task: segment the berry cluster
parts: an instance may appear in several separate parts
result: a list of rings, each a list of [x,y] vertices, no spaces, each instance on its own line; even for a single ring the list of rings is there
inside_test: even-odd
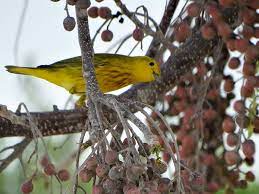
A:
[[[113,15],[111,9],[108,7],[101,7],[91,6],[90,8],[90,1],[82,0],[67,0],[67,4],[73,6],[75,5],[82,9],[85,9],[89,17],[93,18],[97,18],[99,17],[107,21],[110,20],[110,22],[115,18],[117,18],[122,14],[118,11],[117,14]],[[71,17],[69,14],[67,7],[66,6],[67,16],[63,21],[63,25],[66,31],[72,31],[75,27],[76,23],[74,17]],[[107,27],[107,29],[102,31],[101,34],[101,39],[105,42],[110,42],[113,38],[113,33],[112,31],[108,29],[110,24]],[[137,41],[142,41],[144,37],[144,33],[142,29],[141,29],[137,27],[133,30],[132,35],[132,37]],[[120,18],[118,22],[123,23],[123,18]],[[96,1],[99,2],[103,2],[100,0]]]
[[[93,156],[87,160],[83,168],[79,173],[80,180],[83,182],[88,182],[94,177],[98,178],[97,184],[94,185],[92,191],[93,194],[109,193],[124,193],[129,194],[134,193],[138,194],[145,193],[167,193],[173,188],[173,184],[171,183],[170,179],[166,178],[162,178],[161,176],[167,169],[167,165],[160,160],[152,159],[148,159],[146,166],[142,163],[137,164],[130,161],[123,163],[121,159],[118,158],[122,157],[125,161],[129,160],[133,160],[131,156],[127,156],[127,154],[120,154],[117,146],[113,147],[115,148],[107,151],[104,158],[104,161],[100,160],[95,156]],[[139,148],[139,153],[142,157],[146,157],[150,156],[151,151],[151,147],[147,144],[143,144],[143,148]],[[124,148],[128,147],[127,138],[122,143]]]
[[[239,168],[243,164],[252,165],[254,161],[255,148],[255,144],[253,140],[249,139],[252,133],[259,133],[259,122],[257,101],[259,82],[258,70],[256,70],[256,64],[258,67],[259,52],[258,41],[258,27],[254,24],[258,23],[258,15],[255,10],[259,8],[258,1],[251,0],[247,1],[223,0],[217,1],[209,1],[204,5],[195,1],[189,4],[186,9],[187,15],[187,19],[176,24],[174,34],[174,40],[180,43],[188,39],[195,30],[197,30],[197,25],[201,25],[199,29],[203,38],[209,41],[221,40],[223,44],[219,59],[213,55],[209,55],[201,62],[197,66],[193,72],[181,77],[177,86],[171,93],[165,96],[163,104],[166,104],[161,112],[170,119],[174,123],[170,126],[176,134],[179,145],[179,151],[181,160],[191,169],[198,169],[199,172],[203,172],[196,181],[194,174],[184,168],[181,172],[186,190],[193,193],[214,193],[222,188],[226,188],[226,194],[234,193],[234,188],[247,188],[247,182],[254,181],[255,176],[252,171],[244,172]],[[163,160],[168,163],[171,159],[162,140],[160,145],[164,147],[163,156]],[[226,17],[225,13],[231,9],[236,9],[236,21],[232,22],[231,16]],[[166,128],[161,122],[160,127],[166,132]],[[157,120],[157,115],[153,111],[152,117]],[[238,79],[232,76],[240,74]],[[231,114],[227,109],[232,109]],[[230,72],[227,76],[224,72]],[[172,149],[175,149],[171,141]]]

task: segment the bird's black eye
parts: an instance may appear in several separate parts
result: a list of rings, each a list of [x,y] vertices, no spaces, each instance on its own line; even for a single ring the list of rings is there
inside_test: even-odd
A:
[[[154,62],[150,62],[149,64],[150,66],[154,66]]]

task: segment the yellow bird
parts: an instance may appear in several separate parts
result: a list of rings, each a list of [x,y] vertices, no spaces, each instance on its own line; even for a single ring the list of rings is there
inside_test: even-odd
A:
[[[154,59],[144,56],[139,56],[133,57],[115,54],[104,54],[100,53],[94,55],[93,61],[95,69],[96,76],[100,89],[104,93],[116,90],[129,85],[144,82],[149,82],[154,81],[156,77],[160,75],[160,69],[158,63]],[[82,68],[81,57],[79,56],[59,61],[50,65],[42,65],[35,67],[27,67],[9,66],[5,66],[8,72],[18,74],[29,75],[43,79],[55,84],[64,88],[72,94],[80,96],[78,103],[81,106],[85,99],[85,82],[82,75]]]

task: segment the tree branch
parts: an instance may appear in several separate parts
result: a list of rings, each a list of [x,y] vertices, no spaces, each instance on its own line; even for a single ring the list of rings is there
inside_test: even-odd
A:
[[[179,0],[170,0],[165,11],[160,23],[159,26],[163,34],[165,34],[166,33],[168,28],[170,24],[170,22],[172,18],[178,4]],[[154,58],[156,53],[158,49],[160,44],[161,44],[160,41],[155,38],[153,38],[153,39],[146,54],[148,56]]]
[[[164,95],[164,93],[171,89],[174,85],[177,78],[193,68],[197,63],[201,59],[208,55],[214,48],[215,43],[203,39],[200,33],[195,33],[183,44],[177,49],[161,67],[162,74],[160,79],[154,82],[147,84],[139,84],[134,86],[119,96],[142,101],[148,104],[154,104],[157,99]],[[44,136],[74,133],[82,131],[84,128],[85,122],[87,119],[87,109],[78,109],[74,110],[63,110],[52,112],[31,113],[31,116],[36,118],[34,119],[38,121],[37,126]],[[10,119],[0,116],[0,137],[23,136],[32,137],[31,131],[24,126],[11,123]],[[228,22],[231,24],[236,24],[236,9],[227,8],[224,13],[229,16]],[[108,111],[106,114],[112,115]],[[24,113],[20,115],[26,116]]]

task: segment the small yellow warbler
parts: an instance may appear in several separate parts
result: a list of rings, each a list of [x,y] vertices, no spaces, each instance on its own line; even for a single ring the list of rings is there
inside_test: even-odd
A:
[[[115,54],[95,54],[93,60],[96,76],[101,91],[105,93],[119,89],[128,85],[143,82],[150,82],[156,79],[154,78],[160,75],[160,71],[159,66],[156,61],[151,58],[144,56],[139,56],[133,57]],[[81,56],[59,61],[50,65],[42,65],[35,68],[27,67],[10,66],[6,66],[7,70],[12,73],[19,74],[30,75],[36,77],[41,78],[64,88],[70,92],[71,94],[75,94],[81,96],[79,102],[85,100],[85,82],[82,75],[82,69]]]

